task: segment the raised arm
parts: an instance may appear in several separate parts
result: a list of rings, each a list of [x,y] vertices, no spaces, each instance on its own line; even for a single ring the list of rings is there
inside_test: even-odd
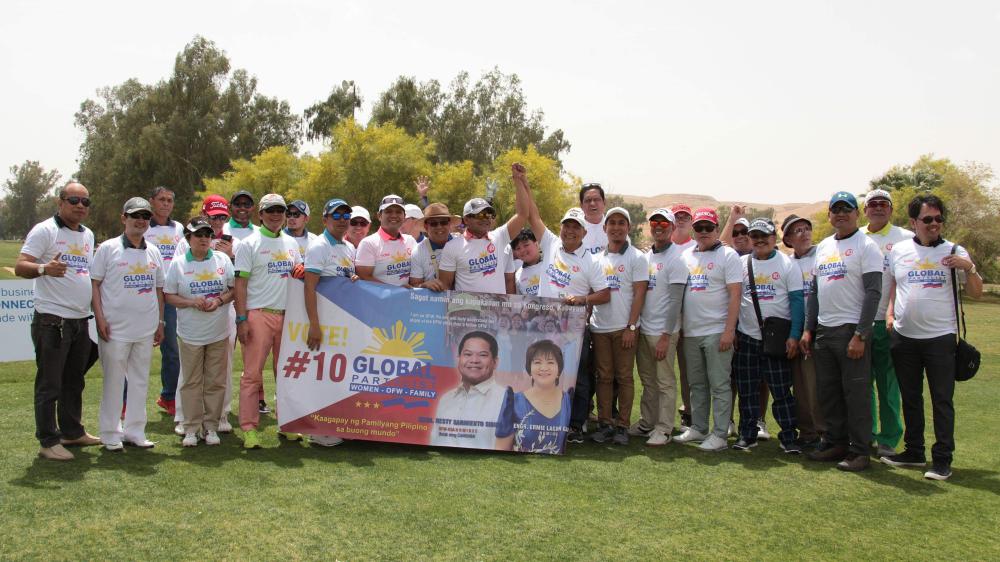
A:
[[[514,239],[524,226],[530,217],[533,203],[529,187],[526,176],[526,170],[524,166],[519,163],[512,164],[512,175],[515,188],[515,214],[506,224],[510,238]]]

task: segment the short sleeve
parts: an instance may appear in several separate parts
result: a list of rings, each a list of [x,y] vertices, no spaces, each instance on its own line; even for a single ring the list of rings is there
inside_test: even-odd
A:
[[[508,437],[514,433],[514,426],[516,415],[514,405],[514,391],[509,387],[507,387],[496,425],[495,436],[501,438]]]
[[[680,254],[675,254],[675,258],[671,260],[666,266],[669,272],[668,281],[669,284],[686,284],[688,280],[689,272],[685,263]]]
[[[417,244],[416,250],[414,251],[411,262],[412,262],[410,279],[422,279],[427,280],[428,266],[424,259],[429,257],[428,247],[429,249],[429,243],[422,242]]]
[[[804,290],[803,278],[797,266],[791,259],[785,258],[784,261],[784,271],[782,272],[786,281],[787,292],[800,291]]]
[[[46,221],[37,224],[30,230],[21,249],[21,253],[34,257],[37,261],[42,262],[43,257],[52,246],[55,240],[56,231],[46,227]]]
[[[235,254],[235,270],[242,272],[249,276],[252,268],[253,244],[246,242],[244,242],[236,247]]]
[[[463,241],[460,237],[455,237],[447,243],[439,256],[438,269],[441,271],[453,272],[457,271],[458,257]]]
[[[155,282],[156,287],[163,288],[165,281],[165,277],[164,264],[161,253],[153,245],[153,251],[149,254],[157,265],[156,269]]]
[[[878,245],[867,236],[862,251],[862,274],[877,272],[883,272],[885,259],[881,252]]]
[[[607,279],[603,272],[600,262],[596,259],[594,259],[594,255],[589,253],[585,254],[589,264],[588,273],[590,287],[594,292],[598,292],[608,288]]]
[[[744,268],[739,255],[734,250],[726,248],[725,253],[725,281],[726,285],[743,282],[744,272]]]
[[[363,239],[358,245],[355,262],[356,266],[367,267],[373,267],[375,264],[378,250],[377,243],[372,240],[371,236],[370,236]],[[378,234],[372,235],[377,236]]]
[[[171,260],[171,263],[168,267],[163,286],[163,292],[170,294],[178,294],[178,278],[183,268],[182,262],[185,261],[181,258]]]
[[[511,250],[508,243],[502,251],[505,256],[506,260],[506,266],[505,273],[515,273],[518,268],[517,266],[518,260],[515,259]]]
[[[631,276],[633,283],[638,282],[649,282],[649,266],[646,256],[637,251],[634,251],[630,266],[631,268]]]
[[[306,271],[317,274],[321,273],[325,266],[325,257],[326,259],[325,244],[318,237],[309,243],[306,253],[304,261]]]
[[[956,245],[955,254],[961,257],[972,260],[970,255],[965,248],[959,245]],[[967,281],[967,272],[963,270],[956,270],[957,274],[957,278],[960,285],[965,285]]]
[[[511,241],[509,230],[506,224],[505,224],[491,232],[491,237],[498,248],[504,247],[508,247]]]
[[[98,249],[94,257],[93,262],[90,267],[90,275],[92,280],[101,281],[106,277],[108,255],[111,251],[111,247],[112,243],[109,241],[101,245]]]

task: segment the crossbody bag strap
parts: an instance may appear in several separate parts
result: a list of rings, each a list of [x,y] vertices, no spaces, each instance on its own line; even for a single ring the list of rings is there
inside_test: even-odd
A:
[[[961,302],[960,295],[960,289],[957,276],[957,272],[955,268],[950,268],[953,287],[953,294],[955,306],[956,328],[956,339],[962,339],[966,338],[967,330],[964,313],[964,307]],[[955,256],[957,248],[957,244],[953,244],[950,254]],[[958,334],[959,328],[961,328],[961,335]]]
[[[751,296],[757,320],[761,330],[763,333],[763,319],[759,303],[752,264],[753,258],[752,254],[747,256],[748,281],[751,293]]]

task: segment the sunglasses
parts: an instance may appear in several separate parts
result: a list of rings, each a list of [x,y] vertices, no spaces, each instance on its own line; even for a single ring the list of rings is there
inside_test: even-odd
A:
[[[355,227],[366,226],[370,223],[366,220],[362,218],[363,219],[354,219],[350,221],[350,225]]]
[[[300,212],[287,212],[286,215],[287,218],[299,218],[303,216],[304,215]]]
[[[733,237],[743,236],[747,236],[750,232],[746,229],[735,229],[731,232]]]
[[[451,222],[450,219],[439,219],[435,220],[425,220],[425,225],[428,227],[433,228],[449,226]]]
[[[126,215],[128,218],[136,220],[143,220],[147,221],[151,219],[152,215],[150,213],[140,212],[132,213]]]
[[[664,229],[669,228],[673,224],[669,221],[664,220],[662,221],[658,221],[651,220],[649,223],[651,228],[660,228]]]
[[[226,221],[230,218],[226,215],[213,215],[208,217],[209,221]]]
[[[484,210],[476,214],[470,215],[466,215],[466,218],[473,218],[481,220],[488,220],[492,219],[496,216],[494,212],[488,210]]]
[[[191,234],[192,237],[201,238],[210,238],[215,234],[212,230],[201,229],[196,231]]]
[[[891,207],[891,202],[884,200],[877,200],[866,203],[866,208],[886,208]]]
[[[282,214],[286,213],[286,208],[282,207],[271,207],[262,211],[267,214],[276,214],[280,213]]]
[[[88,197],[70,196],[62,198],[65,201],[74,206],[80,204],[81,204],[85,207],[90,207],[91,201]]]
[[[926,225],[929,225],[935,222],[939,224],[943,223],[945,220],[943,215],[935,215],[933,216],[925,216],[919,219],[922,222]]]
[[[693,230],[697,233],[708,233],[716,231],[717,226],[713,224],[698,224],[693,226]]]
[[[235,208],[248,209],[253,207],[253,203],[245,200],[242,200],[238,202],[233,202],[231,205]]]
[[[768,239],[770,235],[766,233],[762,232],[758,232],[756,231],[752,233],[749,233],[749,237],[754,240]]]
[[[830,212],[835,215],[845,214],[849,214],[855,209],[849,206],[837,206],[830,209]]]
[[[349,220],[353,214],[349,212],[331,212],[327,216],[334,220]],[[349,224],[354,225],[353,221]]]

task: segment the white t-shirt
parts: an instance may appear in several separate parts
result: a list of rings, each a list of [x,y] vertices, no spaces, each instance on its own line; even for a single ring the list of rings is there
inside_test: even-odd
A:
[[[91,279],[101,282],[100,291],[103,313],[111,332],[111,340],[122,342],[139,342],[150,338],[157,330],[159,319],[159,306],[156,289],[163,287],[165,274],[162,259],[156,246],[144,242],[141,248],[133,247],[123,235],[103,242],[95,253],[91,271]]]
[[[803,284],[803,295],[806,302],[812,293],[812,287],[815,265],[816,246],[812,246],[806,254],[800,257],[793,256],[793,261],[797,266],[801,273]]]
[[[912,240],[914,233],[906,229],[888,223],[879,232],[870,232],[867,225],[861,228],[878,246],[883,256],[882,292],[877,313],[875,317],[876,321],[885,320],[889,297],[890,277],[888,273],[889,255],[894,245],[905,240]]]
[[[538,296],[539,292],[540,280],[544,274],[545,262],[543,250],[552,246],[553,240],[557,240],[551,232],[547,230],[543,234],[541,242],[539,244],[539,261],[530,266],[524,266],[520,260],[514,260],[518,268],[515,273],[515,283],[517,294],[523,295]]]
[[[407,285],[411,274],[412,262],[412,255],[416,247],[416,241],[411,235],[401,234],[395,238],[390,238],[386,232],[380,228],[377,232],[366,237],[360,242],[357,248],[355,266],[374,267],[373,275],[375,279],[384,283],[397,286]]]
[[[506,392],[506,386],[500,386],[492,378],[466,389],[461,384],[456,388],[444,394],[439,400],[435,418],[445,423],[435,423],[432,428],[431,445],[489,449],[494,449],[496,440],[495,427]],[[469,421],[482,422],[482,425],[468,425]]]
[[[889,273],[896,281],[893,329],[906,337],[917,339],[928,339],[958,333],[951,274],[951,269],[942,264],[942,260],[949,255],[954,244],[946,241],[936,246],[924,246],[917,244],[912,239],[897,243],[890,253]],[[968,259],[969,253],[959,245],[955,254]],[[965,271],[957,270],[959,284],[964,284],[966,275]]]
[[[839,241],[833,236],[826,237],[816,248],[814,273],[816,278],[819,302],[818,325],[833,327],[848,324],[858,324],[865,294],[862,276],[866,273],[883,272],[883,257],[877,245],[869,236],[859,230],[848,238]]]
[[[594,224],[584,219],[586,232],[583,242],[583,247],[587,249],[590,253],[596,255],[602,253],[606,248],[608,244],[607,234],[604,230],[604,217],[599,223]]]
[[[248,277],[247,292],[247,310],[266,308],[281,310],[286,309],[286,298],[287,284],[294,266],[302,261],[298,251],[298,244],[289,236],[283,232],[274,234],[263,228],[245,239],[238,245],[234,266],[240,277]]]
[[[412,265],[411,278],[426,281],[433,280],[438,278],[438,269],[440,258],[447,243],[456,237],[449,235],[448,240],[440,247],[434,247],[428,237],[426,237],[418,243],[412,258]]]
[[[440,256],[439,266],[440,270],[455,273],[454,290],[459,291],[499,294],[506,294],[505,273],[515,273],[514,261],[509,248],[510,238],[506,224],[491,231],[483,238],[474,238],[469,234],[453,237],[446,245]]]
[[[542,278],[539,287],[539,296],[561,299],[567,296],[585,296],[590,293],[600,291],[608,287],[607,282],[599,263],[593,254],[582,245],[573,252],[569,252],[563,249],[561,239],[547,230],[545,238],[550,240],[549,245],[543,249],[543,261]]]
[[[648,267],[649,282],[643,308],[640,317],[640,332],[645,335],[659,336],[665,333],[675,334],[680,330],[680,317],[675,325],[667,329],[665,314],[670,302],[669,285],[674,284],[685,284],[689,273],[685,263],[682,259],[683,247],[672,243],[665,249],[657,253],[650,249],[645,255]]]
[[[307,231],[306,230],[303,236],[299,237],[294,236],[286,230],[284,231],[298,244],[300,256],[305,256],[312,241],[317,238],[317,235]]]
[[[754,279],[762,318],[777,317],[791,320],[789,293],[793,291],[801,291],[803,282],[801,272],[791,258],[780,252],[775,252],[774,256],[763,261],[753,258]],[[743,272],[742,297],[737,330],[756,340],[762,340],[762,335],[753,304],[749,283],[747,264],[752,254],[741,257]]]
[[[197,260],[189,253],[176,256],[168,268],[164,288],[165,293],[174,294],[188,299],[216,297],[234,285],[234,269],[231,261],[225,254],[210,251],[204,260]],[[211,312],[204,312],[192,307],[177,308],[177,334],[185,343],[193,345],[205,345],[229,338],[229,310],[232,304],[219,307]]]
[[[324,229],[323,234],[315,237],[310,243],[304,261],[306,271],[317,274],[321,277],[350,277],[355,274],[354,263],[356,252],[354,246],[345,238],[343,242],[339,241]]]
[[[683,251],[682,258],[688,270],[688,282],[684,293],[683,314],[683,329],[685,336],[705,336],[724,332],[727,319],[729,298],[727,285],[741,282],[743,270],[739,255],[732,248],[719,243],[713,250],[699,251],[696,245]]]
[[[627,244],[621,253],[610,252],[607,248],[599,255],[601,267],[610,290],[611,297],[609,302],[594,306],[590,321],[592,331],[596,333],[606,333],[621,330],[627,327],[634,296],[634,282],[648,281],[648,263],[642,253],[631,244]]]
[[[259,230],[260,226],[254,225],[251,221],[246,228],[241,226],[232,219],[231,219],[223,225],[223,233],[231,235],[236,240],[243,240]]]
[[[67,265],[64,277],[41,276],[34,279],[34,307],[37,312],[50,314],[69,319],[80,319],[90,316],[92,291],[90,270],[93,259],[94,235],[90,229],[81,225],[78,230],[72,230],[65,226],[57,216],[36,224],[30,231],[20,252],[35,257],[38,264],[47,264],[59,253],[61,262]]]
[[[145,233],[144,238],[147,244],[152,244],[156,246],[160,252],[164,267],[168,267],[175,254],[178,245],[184,238],[184,227],[178,222],[173,220],[169,220],[166,224],[162,225],[156,224],[151,221],[149,227]]]

